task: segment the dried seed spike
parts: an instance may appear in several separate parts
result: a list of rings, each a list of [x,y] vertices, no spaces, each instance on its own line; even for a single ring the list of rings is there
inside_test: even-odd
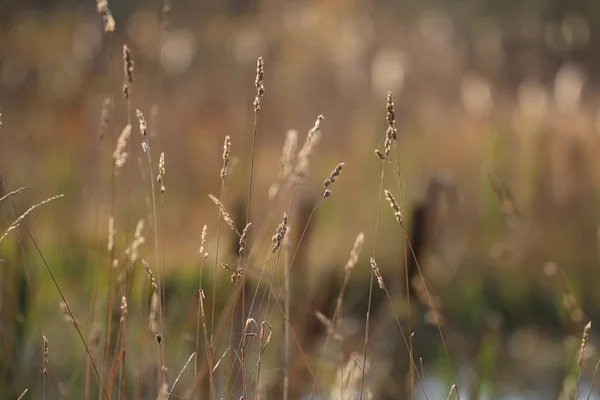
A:
[[[114,227],[114,217],[110,215],[108,223],[108,233],[109,231],[108,238],[108,242],[107,247],[108,253],[112,251],[114,247],[114,239],[116,232],[115,228]]]
[[[0,238],[0,244],[6,237],[11,231],[17,228],[20,224],[27,216],[30,213],[37,208],[46,204],[56,199],[63,197],[63,193],[49,198],[38,203],[33,205],[15,220],[3,234]]]
[[[229,135],[226,135],[225,138],[223,148],[223,153],[222,157],[223,161],[223,165],[220,174],[221,179],[224,180],[227,176],[230,163],[231,144],[231,140]]]
[[[307,174],[309,163],[309,159],[320,140],[320,135],[321,133],[320,128],[321,124],[324,119],[323,115],[319,115],[316,120],[314,125],[309,131],[305,142],[302,148],[298,153],[296,166],[294,172],[298,180],[301,180]]]
[[[160,154],[158,169],[157,182],[160,186],[161,193],[165,193],[164,179],[166,171],[165,166],[165,156],[164,152],[161,152],[161,156]]]
[[[386,107],[387,114],[386,115],[386,120],[388,124],[388,127],[386,131],[386,137],[384,143],[384,155],[387,157],[391,149],[392,144],[396,139],[397,137],[395,125],[395,114],[392,93],[388,92]]]
[[[145,243],[145,239],[142,234],[144,226],[144,220],[139,220],[137,224],[135,229],[134,238],[130,246],[125,250],[125,254],[129,256],[130,261],[132,264],[136,262],[138,258],[138,250],[141,245]]]
[[[148,316],[149,329],[151,333],[157,335],[158,331],[158,325],[157,318],[159,307],[159,297],[157,291],[153,291],[151,299],[149,317]]]
[[[380,289],[385,290],[385,287],[383,279],[380,273],[379,267],[377,265],[375,259],[371,256],[370,261],[371,266],[373,273],[374,273],[378,283]]]
[[[388,91],[386,106],[387,115],[386,116],[386,120],[388,124],[388,127],[386,131],[386,136],[384,142],[384,155],[386,158],[391,150],[392,143],[397,139],[397,131],[395,125],[395,114],[392,93]]]
[[[276,252],[280,249],[282,242],[287,230],[288,224],[288,216],[285,211],[283,214],[283,219],[272,238],[272,253]]]
[[[353,269],[356,264],[357,264],[358,260],[364,241],[364,235],[361,231],[356,238],[352,249],[350,255],[350,257],[345,266],[344,269],[347,272]]]
[[[207,236],[207,227],[206,223],[203,227],[201,235],[201,243],[199,251],[203,260],[204,260],[208,257],[208,253],[205,251]]]
[[[123,57],[124,69],[125,81],[130,84],[134,82],[134,74],[133,76],[134,68],[134,62],[132,58],[131,51],[127,45],[128,44],[123,44]]]
[[[332,191],[328,189],[324,190],[322,195],[322,199],[325,199],[331,196]]]
[[[140,132],[142,135],[142,136],[146,137],[147,135],[147,124],[144,116],[141,110],[137,109],[136,112],[139,124]]]
[[[385,196],[389,203],[393,211],[397,221],[401,226],[404,226],[404,222],[400,207],[399,206],[391,192],[387,190],[385,190]]]
[[[292,164],[294,160],[297,146],[297,142],[298,132],[295,130],[289,130],[286,134],[286,138],[282,152],[282,155],[280,163],[280,169],[278,175],[279,180],[284,180],[288,178],[293,169],[293,165]]]
[[[239,253],[240,257],[245,255],[247,240],[249,233],[251,225],[251,222],[248,222],[248,223],[243,230],[239,240]]]
[[[104,23],[104,29],[106,33],[113,32],[115,29],[115,21],[108,6],[108,0],[97,0],[97,10],[101,15],[103,19]]]
[[[131,52],[128,46],[125,43],[123,46],[123,57],[124,79],[122,89],[125,100],[129,100],[131,88],[131,86],[134,80],[134,74],[133,76],[134,66],[134,62],[132,58]]]
[[[589,335],[591,328],[591,320],[585,327],[583,332],[582,337],[579,355],[578,359],[578,363],[579,367],[581,367],[583,362],[585,349],[588,341]]]
[[[391,131],[392,139],[395,140],[397,139],[397,131],[395,125],[395,112],[394,107],[393,96],[391,91],[388,91],[387,97],[386,108],[387,111],[386,120]]]
[[[320,131],[320,127],[323,120],[324,120],[324,116],[321,114],[322,115],[318,115],[317,120],[316,120],[314,125],[309,131],[308,137],[309,136],[310,137],[316,133],[316,132]]]
[[[151,270],[149,266],[145,260],[142,260],[142,264],[143,264],[145,269],[147,273],[147,275],[151,283],[151,286],[153,290],[153,292],[158,293],[158,286]]]
[[[232,231],[237,232],[233,219],[231,217],[220,200],[213,195],[209,193],[209,198],[217,205],[222,216],[226,223]]]
[[[45,335],[42,335],[43,339],[43,375],[45,376],[47,375],[49,360],[49,348],[48,341]]]
[[[343,161],[342,163],[338,164],[330,174],[328,178],[324,181],[324,188],[327,189],[331,184],[335,182],[337,177],[339,177],[340,174],[345,164]]]
[[[117,170],[121,168],[125,163],[127,159],[128,155],[126,150],[128,141],[130,137],[132,128],[130,124],[127,124],[124,128],[121,134],[118,139],[116,147],[113,153],[113,159],[115,166]]]
[[[121,307],[120,305],[121,312],[120,323],[125,322],[126,317],[128,312],[128,307],[127,300],[126,296],[122,296],[121,301]]]
[[[282,151],[280,162],[280,166],[277,177],[277,181],[271,185],[268,195],[270,200],[273,200],[279,191],[281,185],[286,185],[290,182],[288,180],[293,170],[293,162],[296,156],[297,140],[298,135],[296,130],[289,130],[286,134],[286,139]]]
[[[256,92],[256,96],[253,105],[255,113],[261,109],[261,100],[264,94],[265,90],[263,82],[264,78],[264,62],[262,57],[258,57],[257,62],[256,75],[255,82]]]

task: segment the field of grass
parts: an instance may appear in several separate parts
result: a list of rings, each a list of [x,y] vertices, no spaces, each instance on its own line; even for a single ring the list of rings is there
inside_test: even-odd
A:
[[[72,399],[589,399],[600,398],[596,383],[599,358],[594,324],[599,320],[600,186],[600,122],[592,72],[569,58],[593,42],[585,19],[568,15],[555,33],[555,25],[526,13],[514,19],[473,19],[473,28],[452,10],[321,2],[262,4],[241,12],[234,7],[162,0],[154,3],[89,1],[48,7],[16,6],[0,27],[0,67],[0,397],[10,399]]]

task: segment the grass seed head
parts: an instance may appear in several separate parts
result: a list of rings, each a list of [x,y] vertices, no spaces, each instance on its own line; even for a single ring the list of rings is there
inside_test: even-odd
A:
[[[265,91],[264,82],[263,84],[264,78],[264,62],[262,57],[258,57],[257,62],[255,83],[256,91],[256,96],[253,105],[255,113],[261,109],[261,101]]]
[[[380,289],[385,290],[385,285],[378,266],[377,265],[375,260],[372,256],[370,259],[371,268],[377,280]]]
[[[240,256],[244,256],[246,251],[247,241],[251,225],[251,222],[248,222],[248,223],[243,230],[239,240],[239,254]]]
[[[386,119],[388,126],[386,132],[386,136],[384,142],[384,155],[386,158],[391,150],[392,144],[397,138],[397,130],[395,126],[395,115],[393,99],[392,93],[388,91],[386,106],[386,112],[387,110]]]
[[[165,166],[165,156],[164,152],[161,152],[161,156],[160,154],[158,169],[157,182],[160,186],[161,193],[164,193],[166,190],[164,184],[164,179],[166,171]]]
[[[337,177],[339,177],[342,170],[345,164],[343,161],[342,163],[338,164],[330,174],[328,178],[324,181],[324,188],[326,189],[332,184],[335,182]]]
[[[223,151],[222,160],[223,158],[223,165],[220,174],[221,179],[223,180],[227,177],[228,171],[230,165],[231,157],[230,159],[231,147],[231,140],[229,135],[227,135],[224,140]]]
[[[146,137],[148,129],[146,121],[144,116],[141,110],[137,109],[136,112],[139,124],[140,132],[142,136]]]
[[[350,257],[345,266],[344,269],[346,272],[350,271],[354,268],[358,261],[361,250],[364,243],[364,235],[361,231],[356,238],[352,249],[350,255]]]
[[[232,231],[237,232],[234,222],[230,215],[226,210],[222,202],[212,194],[209,194],[209,198],[218,206],[220,213],[225,221],[226,223]]]
[[[402,213],[400,208],[395,198],[391,192],[387,190],[385,190],[385,196],[389,203],[393,211],[397,221],[401,226],[404,226],[404,222]]]
[[[199,251],[203,260],[207,260],[208,254],[206,251],[207,231],[207,225],[204,225],[202,230],[201,237],[201,242]]]
[[[131,90],[131,86],[134,81],[134,63],[131,52],[128,46],[125,43],[123,46],[123,60],[124,76],[124,80],[122,89],[125,100],[129,100]]]
[[[283,215],[283,219],[272,238],[272,253],[277,252],[280,248],[283,240],[287,231],[288,225],[288,215],[284,211]]]
[[[579,367],[581,367],[584,359],[584,355],[586,346],[588,341],[589,335],[591,328],[591,320],[585,327],[583,332],[582,337],[578,359],[578,363]]]
[[[119,169],[123,167],[126,161],[128,156],[127,149],[127,144],[131,134],[132,126],[128,123],[124,128],[122,132],[117,141],[117,144],[113,153],[113,159],[115,167]]]
[[[110,215],[108,223],[108,233],[109,231],[108,237],[108,241],[107,248],[108,252],[112,252],[114,248],[114,239],[116,232],[115,228],[114,227],[114,217]]]
[[[103,19],[104,23],[104,31],[107,33],[115,31],[115,21],[109,8],[107,0],[97,0],[97,10],[101,15]]]

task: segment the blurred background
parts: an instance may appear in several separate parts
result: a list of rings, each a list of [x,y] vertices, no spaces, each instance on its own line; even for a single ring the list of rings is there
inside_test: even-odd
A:
[[[266,89],[259,118],[250,220],[274,233],[280,216],[268,219],[268,189],[276,179],[287,130],[296,129],[301,144],[320,113],[324,115],[322,139],[311,161],[311,173],[300,188],[290,222],[294,247],[322,190],[322,182],[337,163],[347,162],[330,198],[320,204],[301,243],[294,290],[312,301],[292,301],[292,308],[310,325],[317,309],[331,317],[331,300],[319,300],[318,294],[336,299],[355,236],[364,231],[366,243],[344,299],[342,361],[362,352],[370,267],[378,209],[381,162],[373,153],[385,136],[386,95],[393,92],[396,113],[398,166],[402,179],[401,192],[393,168],[387,168],[384,186],[403,199],[407,233],[417,241],[419,265],[438,304],[443,321],[431,321],[431,307],[416,300],[411,315],[416,358],[425,378],[417,383],[416,398],[446,398],[454,381],[460,388],[460,398],[511,399],[586,398],[598,398],[593,384],[598,358],[594,325],[600,315],[599,270],[600,98],[597,91],[600,66],[600,3],[592,0],[450,1],[375,0],[217,1],[174,0],[167,2],[114,0],[108,3],[117,27],[107,35],[94,1],[3,0],[0,6],[0,168],[4,194],[23,186],[26,190],[0,203],[0,233],[31,205],[61,192],[65,196],[32,212],[26,223],[87,336],[95,327],[90,309],[103,316],[104,294],[95,306],[92,293],[106,290],[108,219],[112,212],[117,225],[116,251],[120,256],[131,241],[137,220],[147,220],[139,258],[154,259],[153,225],[158,225],[159,244],[170,289],[166,313],[172,329],[168,359],[171,377],[181,369],[195,345],[200,236],[204,224],[209,225],[207,282],[212,282],[216,236],[216,209],[207,194],[220,194],[223,138],[232,136],[232,168],[225,187],[224,205],[243,220],[252,145],[254,82],[257,56],[264,57]],[[0,243],[0,391],[16,398],[28,387],[31,399],[42,394],[43,333],[50,343],[51,398],[81,398],[85,384],[85,354],[74,329],[64,319],[59,296],[30,237],[21,227]],[[368,380],[374,398],[409,398],[408,356],[389,307],[403,320],[408,318],[403,289],[405,250],[402,231],[383,202],[375,256],[393,299],[375,292]],[[158,224],[152,222],[148,169],[134,110],[141,109],[148,122],[154,169],[160,153],[165,152],[166,193],[159,198]],[[262,375],[270,387],[281,378],[282,325],[276,327]],[[340,357],[330,343],[319,383],[324,398],[340,398],[335,379]],[[128,122],[133,125],[130,153],[125,168],[111,179],[111,158],[119,135]],[[122,44],[128,44],[135,64],[129,104],[123,98]],[[324,331],[317,323],[302,346],[314,368],[318,365]],[[217,314],[232,293],[228,274],[218,267]],[[131,326],[145,332],[146,293],[140,289],[140,310]],[[449,370],[436,325],[444,329],[454,372]],[[588,345],[578,361],[584,325],[593,321]],[[311,392],[312,381],[299,379],[297,396]],[[145,363],[128,365],[130,376],[143,376]],[[132,398],[157,398],[149,388]],[[189,388],[194,377],[189,370],[182,378]],[[236,242],[223,227],[221,241]],[[225,249],[221,261],[236,263]],[[113,104],[103,118],[105,98]],[[138,278],[146,278],[140,263]]]

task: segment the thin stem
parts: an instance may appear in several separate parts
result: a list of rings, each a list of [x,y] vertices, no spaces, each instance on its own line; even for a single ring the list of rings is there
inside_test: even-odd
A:
[[[22,224],[35,247],[44,265],[50,276],[52,281],[60,296],[64,304],[69,315],[73,321],[73,326],[74,326],[90,360],[95,373],[105,398],[109,400],[110,398],[105,388],[98,369],[94,361],[90,350],[77,323],[65,297],[57,281],[39,247],[37,242],[34,238],[26,224],[23,222]]]
[[[290,279],[285,279],[285,309],[284,316],[285,320],[284,335],[284,369],[283,392],[283,400],[289,400],[289,381],[290,359],[290,328],[289,323],[291,320],[290,306],[291,302],[291,298]],[[290,269],[289,239],[284,238],[283,250],[284,252],[284,269],[286,277],[289,273]]]
[[[148,162],[152,197],[152,201],[154,236],[155,257],[159,294],[159,309],[160,327],[157,338],[159,349],[159,361],[160,365],[159,372],[164,366],[164,342],[166,334],[165,329],[163,303],[162,298],[164,295],[164,277],[161,277],[161,270],[159,267],[159,247],[157,223],[156,198],[154,180],[154,176],[152,164],[151,150],[146,137],[147,150],[146,153]],[[161,378],[160,381],[161,385],[165,382],[166,370],[165,370],[164,374],[160,374]]]
[[[363,353],[363,358],[361,379],[360,386],[360,395],[359,400],[362,400],[365,374],[365,367],[366,363],[369,334],[370,312],[371,310],[374,273],[371,268],[367,311],[365,321],[365,333]],[[372,257],[376,257],[378,234],[380,221],[381,207],[385,169],[385,163],[382,163],[378,201],[376,221],[374,235],[374,239]]]

